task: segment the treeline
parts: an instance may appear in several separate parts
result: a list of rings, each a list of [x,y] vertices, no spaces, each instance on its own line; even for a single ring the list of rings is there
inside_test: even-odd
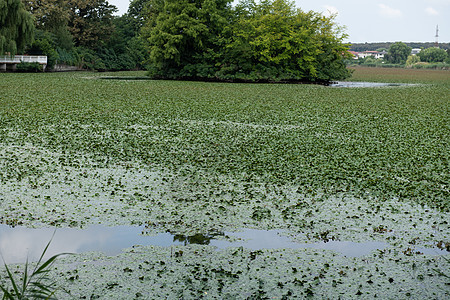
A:
[[[352,66],[359,65],[375,67],[401,67],[427,69],[448,69],[450,66],[450,49],[445,50],[437,47],[418,48],[422,50],[416,54],[412,54],[412,48],[405,43],[401,42],[397,42],[390,45],[389,49],[383,48],[377,48],[378,51],[383,50],[387,50],[383,58],[375,58],[374,56],[360,57],[358,59],[354,59],[347,60],[347,65]],[[377,42],[377,46],[384,45]]]
[[[353,51],[357,52],[372,51],[376,51],[380,49],[388,49],[394,44],[396,43],[392,42],[378,42],[376,43],[352,43],[350,46],[350,50]],[[435,43],[433,42],[405,42],[406,45],[411,48],[424,49],[435,47]],[[439,43],[439,48],[446,50],[450,49],[450,43]]]
[[[346,78],[350,75],[344,61],[350,57],[348,46],[342,42],[347,36],[335,22],[333,16],[329,17],[313,11],[305,12],[295,6],[293,1],[283,0],[243,0],[234,6],[231,0],[131,0],[127,13],[122,16],[113,16],[117,9],[106,0],[0,0],[1,7],[6,7],[7,13],[0,14],[0,33],[0,52],[24,51],[28,54],[48,55],[48,68],[52,70],[58,63],[93,70],[117,70],[148,69],[151,77],[156,78],[262,82],[273,81],[305,81],[324,82]],[[25,23],[28,35],[25,40],[6,34],[18,31]],[[28,11],[32,18],[17,17],[17,10]],[[27,39],[30,35],[30,19],[34,24],[34,39]],[[18,43],[16,48],[3,46],[10,43]],[[2,30],[6,33],[3,41]]]
[[[57,63],[77,67],[81,69],[100,70],[129,70],[143,68],[144,54],[144,46],[138,35],[138,29],[134,27],[134,21],[128,13],[120,17],[112,15],[118,10],[115,6],[111,5],[105,0],[23,0],[24,8],[33,16],[35,29],[33,41],[26,46],[24,50],[29,55],[48,55],[48,69],[53,69]]]

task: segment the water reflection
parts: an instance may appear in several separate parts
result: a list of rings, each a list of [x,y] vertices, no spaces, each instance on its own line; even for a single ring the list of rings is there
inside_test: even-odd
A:
[[[363,88],[380,87],[401,86],[413,86],[413,84],[397,83],[390,83],[370,82],[353,82],[347,81],[349,82],[339,82],[331,84],[330,85],[331,87],[358,88]]]
[[[334,241],[306,244],[296,243],[276,230],[267,230],[245,229],[239,232],[216,232],[208,234],[197,234],[190,236],[179,235],[168,233],[161,233],[154,236],[142,235],[144,227],[122,226],[109,227],[97,225],[84,229],[58,228],[55,233],[55,228],[48,228],[32,229],[18,226],[14,228],[4,225],[0,225],[0,251],[6,263],[15,263],[26,262],[27,256],[31,262],[38,259],[49,240],[54,236],[46,257],[65,252],[78,253],[94,251],[102,252],[108,255],[118,255],[123,249],[138,245],[152,245],[166,247],[174,245],[185,245],[192,244],[211,245],[221,249],[229,247],[244,247],[252,250],[286,248],[297,249],[308,248],[330,250],[336,251],[345,256],[354,257],[366,255],[375,250],[381,250],[389,246],[385,242],[371,242],[359,243],[344,241]],[[418,248],[417,251],[431,255],[448,254],[448,252],[437,248],[429,249]],[[233,237],[236,241],[232,242],[217,238],[221,236]]]
[[[218,236],[224,236],[224,232],[216,232],[218,233],[204,234],[196,234],[191,236],[179,235],[177,234],[173,235],[173,241],[176,242],[180,242],[184,244],[185,245],[192,244],[209,245],[214,241],[212,240],[217,239]]]
[[[123,249],[136,245],[157,245],[161,246],[182,245],[182,243],[173,240],[173,235],[169,233],[162,233],[155,236],[145,236],[141,235],[143,228],[130,226],[120,226],[110,227],[95,225],[85,229],[65,228],[57,228],[56,233],[54,228],[46,228],[32,229],[18,226],[13,228],[4,225],[0,225],[0,251],[6,263],[13,263],[24,262],[28,256],[30,261],[37,260],[48,242],[52,237],[53,233],[55,232],[53,239],[47,253],[47,257],[63,252],[78,253],[93,251],[99,251],[109,255],[115,255],[120,253]]]
[[[138,81],[147,80],[152,80],[150,77],[146,76],[101,76],[103,77],[99,77],[99,79],[106,80],[118,80],[131,81],[140,80]]]

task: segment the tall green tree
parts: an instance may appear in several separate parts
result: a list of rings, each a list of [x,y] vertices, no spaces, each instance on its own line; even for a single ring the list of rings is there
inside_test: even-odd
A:
[[[227,11],[230,7],[231,0],[150,0],[147,9],[148,14],[147,23],[142,30],[142,34],[147,43],[150,54],[149,58],[149,62],[158,72],[162,72],[167,74],[176,73],[181,70],[185,69],[186,75],[196,76],[196,71],[192,69],[200,65],[209,63],[205,57],[214,49],[214,42],[217,38],[226,22],[225,16]]]
[[[147,15],[148,9],[148,5],[150,2],[150,0],[131,0],[126,14],[135,33],[139,33],[142,26],[145,24],[148,14]]]
[[[32,15],[34,19],[36,28],[41,31],[51,33],[55,44],[62,49],[70,50],[73,46],[72,37],[68,29],[68,24],[71,13],[68,4],[68,0],[28,0],[24,2],[27,9]]]
[[[110,5],[107,0],[69,0],[68,4],[70,11],[70,16],[68,25],[76,46],[84,46],[90,48],[97,48],[102,46],[107,43],[114,29],[113,22],[113,14],[118,10],[114,5]]]
[[[347,36],[334,24],[333,17],[327,17],[315,12],[304,12],[300,9],[296,9],[293,2],[282,0],[265,0],[258,4],[253,0],[241,2],[237,7],[238,17],[233,24],[231,39],[226,48],[240,56],[246,61],[251,62],[251,66],[254,70],[248,70],[258,77],[265,76],[259,73],[263,70],[255,70],[254,66],[263,66],[265,70],[271,69],[275,71],[274,75],[282,79],[317,80],[345,79],[349,74],[342,59],[348,56],[348,46],[343,44],[342,40]]]
[[[447,58],[447,52],[443,49],[432,47],[433,48],[428,48],[423,50],[418,53],[418,57],[419,56],[421,61],[426,62],[444,62]]]
[[[33,37],[34,27],[33,20],[29,12],[27,12],[21,0],[0,0],[0,56],[7,52],[13,55],[24,50],[25,46],[32,41]]]
[[[389,62],[393,64],[404,64],[411,53],[412,48],[407,46],[405,43],[401,42],[396,42],[390,46],[388,52],[385,56],[385,59]]]
[[[33,15],[35,22],[36,28],[48,31],[52,31],[59,27],[63,26],[67,26],[68,20],[69,22],[70,12],[68,6],[68,0],[27,0],[23,1],[28,11]]]

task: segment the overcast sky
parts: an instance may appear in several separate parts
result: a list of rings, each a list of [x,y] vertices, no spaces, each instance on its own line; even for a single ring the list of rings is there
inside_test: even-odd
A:
[[[439,25],[439,42],[450,42],[450,0],[373,0],[369,1],[365,0],[295,0],[296,6],[301,8],[305,11],[313,10],[318,12],[329,13],[337,13],[336,23],[346,27],[346,32],[349,36],[348,41],[353,42],[392,42],[396,41],[411,42],[435,42],[436,26]],[[119,10],[118,14],[121,15],[126,12],[129,4],[129,0],[108,0],[109,3],[117,6]]]

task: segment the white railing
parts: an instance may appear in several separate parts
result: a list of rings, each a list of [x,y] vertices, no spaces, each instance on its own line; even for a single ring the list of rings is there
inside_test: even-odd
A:
[[[14,64],[22,62],[37,62],[41,64],[47,64],[47,56],[36,56],[20,55],[17,55],[13,56],[0,56],[0,63],[3,64],[7,63],[10,64]]]

